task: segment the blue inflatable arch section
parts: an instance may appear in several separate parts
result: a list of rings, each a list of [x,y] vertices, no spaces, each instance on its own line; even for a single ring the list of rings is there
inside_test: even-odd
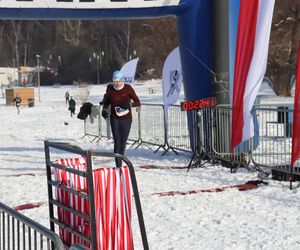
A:
[[[211,97],[211,75],[209,70],[211,66],[211,0],[0,0],[0,19],[7,19],[32,20],[61,20],[66,19],[77,20],[75,19],[90,20],[119,19],[130,19],[153,18],[167,16],[176,16],[180,51],[182,63],[185,97],[187,101]],[[191,134],[191,138],[195,137]],[[193,124],[189,123],[190,127]]]

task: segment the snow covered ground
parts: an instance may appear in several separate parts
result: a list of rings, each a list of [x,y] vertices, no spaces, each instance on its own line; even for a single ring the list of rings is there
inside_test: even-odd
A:
[[[144,217],[150,249],[155,250],[160,249],[164,250],[171,249],[183,250],[256,249],[300,249],[300,193],[298,189],[289,190],[289,183],[268,180],[268,185],[252,190],[242,192],[235,189],[227,189],[223,192],[213,193],[201,193],[185,195],[164,196],[152,195],[156,192],[177,191],[185,191],[218,188],[233,185],[242,184],[248,181],[257,179],[257,173],[249,172],[243,169],[234,174],[227,169],[220,166],[207,164],[202,168],[189,171],[170,168],[174,166],[187,166],[191,155],[186,153],[177,155],[171,152],[164,156],[159,153],[153,153],[154,147],[144,145],[136,150],[128,149],[126,155],[132,162],[135,167]],[[47,202],[47,192],[43,140],[66,142],[88,148],[104,151],[112,151],[112,141],[103,139],[98,142],[90,142],[89,138],[82,139],[83,133],[83,122],[75,117],[71,118],[64,100],[64,95],[67,89],[79,104],[79,99],[84,99],[88,89],[89,95],[88,100],[97,105],[101,99],[105,90],[104,86],[91,86],[89,89],[71,86],[51,87],[41,87],[41,102],[36,101],[34,108],[22,107],[19,116],[15,107],[5,105],[5,100],[0,98],[0,112],[1,116],[0,131],[0,201],[12,207],[31,202]],[[162,102],[161,83],[153,80],[133,86],[143,102]],[[22,211],[26,215],[49,228],[48,206],[45,204],[38,208]],[[136,216],[133,220],[134,237],[136,249],[142,249],[141,241]],[[141,169],[141,165],[149,165],[170,166],[165,169]],[[10,176],[10,174],[22,174],[34,173],[35,175]],[[149,94],[149,88],[154,88],[157,94]]]

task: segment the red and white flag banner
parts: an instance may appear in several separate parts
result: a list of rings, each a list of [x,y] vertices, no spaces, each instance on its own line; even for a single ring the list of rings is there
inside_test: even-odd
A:
[[[101,168],[94,171],[94,190],[95,198],[96,216],[97,224],[96,222],[97,242],[97,250],[130,250],[134,249],[132,232],[131,227],[131,199],[132,195],[129,171],[128,167],[123,167],[119,168]]]
[[[97,250],[134,250],[132,230],[131,227],[131,221],[132,215],[131,210],[132,204],[131,200],[132,196],[131,184],[129,170],[127,166],[119,168],[100,168],[93,171],[94,193],[96,224]],[[56,196],[57,200],[67,206],[74,209],[78,212],[89,215],[89,204],[87,200],[61,189],[56,189]],[[63,209],[58,208],[58,220],[80,232],[87,237],[90,237],[90,224],[82,218]],[[66,186],[79,191],[87,192],[88,188],[86,178],[58,169],[54,173],[55,180]],[[58,164],[82,171],[86,171],[86,163],[84,158],[78,158],[74,159],[67,159],[59,160]],[[64,228],[60,228],[60,235],[66,244],[71,245],[75,243],[90,247],[88,243],[82,240]]]
[[[300,42],[299,40],[298,49],[298,60],[297,64],[296,81],[295,93],[294,102],[293,124],[292,143],[292,152],[291,163],[291,167],[293,167],[295,163],[298,159],[300,156],[300,128],[299,130],[300,122],[300,93],[299,95],[300,87]]]
[[[89,204],[87,200],[74,194],[73,194],[61,189],[56,189],[56,199],[63,204],[81,213],[85,214],[89,214]],[[80,191],[87,192],[87,183],[85,178],[78,175],[73,174],[57,168],[54,172],[54,176],[57,181],[67,187]],[[74,214],[72,214],[68,211],[58,207],[58,220],[84,234],[86,236],[89,231],[89,223],[84,219]],[[62,159],[58,161],[58,164],[78,170],[82,171],[86,171],[86,162],[85,158],[81,157],[80,158],[66,159]],[[88,247],[88,243],[84,242],[78,237],[73,234],[64,228],[60,228],[59,232],[61,237],[68,246],[75,243],[81,244]]]
[[[275,0],[241,0],[240,7],[236,53],[234,77],[234,86],[232,112],[232,127],[231,152],[233,152],[234,147],[254,136],[254,126],[251,111],[264,76],[266,70],[268,53],[269,41]]]

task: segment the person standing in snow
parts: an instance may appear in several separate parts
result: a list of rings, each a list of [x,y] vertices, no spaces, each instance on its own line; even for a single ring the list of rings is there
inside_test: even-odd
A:
[[[75,114],[75,110],[76,104],[75,100],[71,97],[69,101],[69,108],[67,109],[69,109],[71,113],[71,117]]]
[[[70,99],[70,95],[68,91],[65,93],[66,106],[68,104]]]
[[[135,92],[133,88],[129,85],[124,83],[124,78],[123,74],[119,71],[115,71],[112,76],[113,78],[113,84],[108,85],[106,90],[105,97],[103,100],[103,108],[102,115],[106,120],[110,114],[110,124],[113,136],[114,144],[114,152],[119,154],[124,155],[127,140],[130,132],[132,121],[132,107],[136,107],[140,106],[140,101]],[[117,158],[115,159],[116,167],[122,167],[122,160]],[[110,109],[109,113],[108,107]]]

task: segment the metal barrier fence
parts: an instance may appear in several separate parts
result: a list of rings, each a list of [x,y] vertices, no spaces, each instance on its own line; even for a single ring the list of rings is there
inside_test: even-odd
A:
[[[253,148],[252,158],[252,162],[256,165],[261,166],[265,166],[270,168],[279,170],[285,172],[291,172],[291,168],[290,163],[291,159],[292,137],[292,129],[293,109],[289,104],[285,106],[280,106],[276,108],[272,107],[264,106],[260,106],[256,108],[257,115],[258,119],[259,129],[259,143],[257,143],[257,147]],[[293,174],[300,174],[299,168],[300,166],[298,161],[293,169]]]
[[[101,139],[101,137],[111,138],[112,137],[111,134],[110,124],[110,120],[109,118],[105,120],[102,116],[100,117],[99,126],[100,135],[99,139]],[[98,107],[100,115],[102,113],[103,107],[104,106],[100,106],[101,107]],[[86,123],[86,120],[85,121]]]
[[[181,112],[180,107],[181,106],[176,105],[172,105],[169,107],[168,122],[167,131],[165,131],[166,137],[166,141],[170,147],[171,147],[177,150],[190,151],[191,151],[190,139],[187,119],[187,115],[186,112]],[[193,123],[193,129],[197,129],[197,123],[195,115],[195,111],[194,113],[192,125]]]
[[[212,145],[210,153],[214,159],[215,158],[220,159],[236,165],[249,165],[250,161],[251,145],[251,140],[245,142],[240,146],[234,149],[234,153],[230,153],[231,133],[231,120],[232,110],[229,106],[221,105],[213,109],[212,114],[212,119],[210,119],[211,124],[212,128],[211,127],[212,133]]]
[[[11,249],[32,249],[63,250],[64,246],[59,236],[50,230],[27,217],[23,215],[11,208],[0,202],[0,250]]]
[[[139,122],[140,138],[141,143],[146,143],[159,146],[159,147],[163,147],[166,144],[165,131],[164,114],[163,105],[157,104],[142,104],[139,112],[140,118]]]
[[[149,249],[144,221],[142,211],[134,169],[132,164],[129,159],[122,155],[104,152],[98,152],[90,150],[84,150],[78,147],[69,144],[44,141],[45,151],[47,175],[48,191],[49,209],[50,225],[51,231],[59,230],[63,235],[67,235],[64,240],[67,245],[72,244],[70,236],[80,239],[80,245],[88,245],[90,249],[97,249],[97,234],[100,232],[96,232],[96,214],[94,186],[99,184],[93,182],[93,170],[92,168],[95,158],[120,158],[128,166],[131,184],[137,215],[144,250]],[[52,155],[58,152],[68,156],[72,155],[71,159],[77,159],[79,155],[84,159],[86,167],[82,169],[69,167],[59,164],[59,160]],[[86,189],[76,189],[76,187],[55,179],[55,171],[63,171],[70,176],[79,182],[86,182]],[[62,197],[70,195],[70,197],[75,197],[82,199],[82,206],[85,204],[83,209],[79,209],[73,202],[69,204],[64,199],[66,198],[59,199],[59,195],[54,195],[55,192],[62,192]],[[76,226],[72,226],[71,219],[74,215],[82,224]],[[60,218],[63,214],[68,214],[65,219]],[[84,227],[89,233],[86,234]],[[76,249],[76,246],[70,249]],[[55,206],[57,209],[55,212]]]
[[[290,165],[293,108],[289,104],[271,105],[263,105],[255,106],[253,110],[255,136],[241,145],[235,148],[234,153],[230,153],[231,132],[231,121],[232,111],[230,107],[225,105],[219,105],[213,108],[207,108],[197,111],[190,112],[193,121],[191,127],[188,126],[186,112],[181,112],[179,105],[171,105],[168,110],[168,127],[164,120],[164,106],[156,104],[142,104],[141,109],[137,112],[133,112],[134,125],[130,137],[131,140],[139,143],[146,143],[159,146],[167,150],[170,148],[185,151],[191,151],[199,144],[211,159],[219,160],[233,166],[253,166],[254,169],[258,166],[290,172]],[[200,135],[190,144],[190,139],[189,132],[192,130]],[[300,174],[300,167],[298,163],[293,170],[295,174]],[[106,136],[104,127],[100,127],[101,134]],[[85,134],[91,134],[90,131],[85,131]],[[201,123],[198,122],[201,116]],[[103,122],[105,119],[99,119]]]
[[[189,136],[189,129],[188,129],[186,113],[182,112],[179,105],[172,105],[169,109],[169,120],[168,127],[166,126],[164,118],[164,105],[158,104],[142,104],[140,108],[132,108],[132,115],[133,119],[128,140],[129,140],[137,144],[136,148],[144,143],[158,146],[158,149],[162,148],[167,151],[169,148],[184,151],[191,151],[191,148]],[[98,110],[91,113],[97,114],[97,118],[91,119],[87,118],[84,122],[84,136],[90,136],[96,138],[99,140],[103,137],[110,138],[112,137],[110,129],[110,124],[109,119],[103,119],[100,115],[102,111],[102,107],[93,106],[93,110]],[[195,112],[193,112],[194,128],[192,129],[196,129],[196,117]]]
[[[84,127],[85,135],[90,136],[97,138],[101,136],[101,130],[102,132],[101,126],[100,115],[100,111],[98,107],[94,106],[92,106],[91,113],[87,118],[84,123]]]
[[[141,139],[141,132],[140,128],[141,120],[140,116],[141,112],[139,107],[137,108],[132,108],[132,121],[130,133],[128,139],[134,142],[139,142]]]
[[[212,154],[214,159],[215,158],[226,161],[238,165],[238,164],[247,166],[251,164],[255,167],[263,167],[276,170],[283,172],[287,172],[291,173],[291,169],[290,162],[291,158],[292,136],[292,126],[293,110],[290,105],[281,105],[279,106],[264,106],[260,105],[255,107],[252,114],[254,118],[254,137],[244,143],[236,148],[235,149],[233,154],[230,153],[231,123],[231,108],[224,106],[219,106],[214,109],[213,113],[212,136],[213,150]],[[298,161],[293,170],[293,174],[300,174],[299,162]]]

